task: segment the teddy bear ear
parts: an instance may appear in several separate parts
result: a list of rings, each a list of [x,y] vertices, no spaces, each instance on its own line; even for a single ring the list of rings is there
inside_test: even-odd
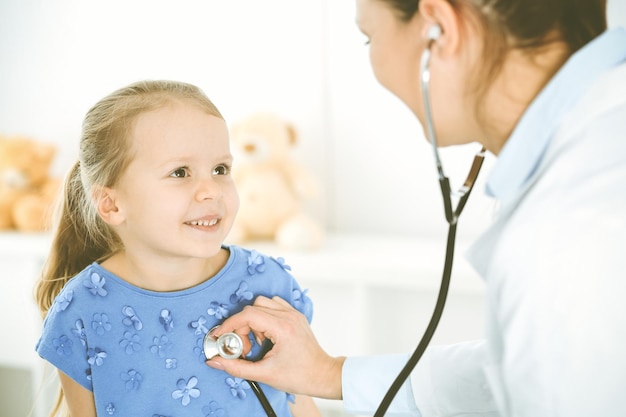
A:
[[[292,146],[296,145],[296,144],[298,140],[298,135],[297,131],[293,125],[292,124],[288,124],[286,128],[289,136],[289,144]]]
[[[39,160],[50,161],[54,158],[57,150],[56,146],[49,144],[38,144],[34,149]]]

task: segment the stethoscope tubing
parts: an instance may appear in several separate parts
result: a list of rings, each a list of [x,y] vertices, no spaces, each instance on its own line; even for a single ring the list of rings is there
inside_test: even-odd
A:
[[[245,380],[248,382],[260,403],[265,412],[268,417],[276,417],[276,414],[271,405],[269,401],[265,395],[258,382],[250,380]]]
[[[432,38],[422,56],[421,63],[421,79],[426,121],[426,130],[433,149],[435,162],[438,173],[446,220],[449,224],[443,273],[435,307],[428,325],[416,348],[403,368],[399,373],[383,398],[373,417],[383,417],[394,398],[421,358],[432,339],[443,313],[449,289],[453,263],[458,218],[463,210],[471,192],[484,160],[485,149],[483,148],[475,157],[465,182],[457,194],[459,198],[456,208],[452,206],[452,194],[449,179],[445,176],[439,155],[430,99],[430,66],[431,48],[434,41]]]

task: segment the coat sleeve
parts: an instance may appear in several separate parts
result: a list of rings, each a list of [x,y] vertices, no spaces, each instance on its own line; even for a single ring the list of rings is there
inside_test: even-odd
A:
[[[405,382],[392,403],[386,415],[396,416],[444,417],[448,416],[497,417],[498,413],[482,369],[486,362],[486,344],[482,341],[473,341],[446,346],[435,346],[429,347],[412,373],[409,381]],[[347,412],[357,414],[373,414],[393,381],[408,359],[408,354],[347,358],[343,369],[342,382],[344,407]]]

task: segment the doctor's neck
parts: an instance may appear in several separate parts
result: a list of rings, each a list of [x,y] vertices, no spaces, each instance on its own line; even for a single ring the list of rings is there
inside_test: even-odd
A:
[[[537,96],[559,70],[570,56],[569,50],[565,44],[557,42],[547,45],[541,51],[530,54],[526,51],[517,49],[509,51],[503,62],[501,70],[487,91],[482,102],[482,106],[475,107],[480,109],[477,118],[478,126],[484,126],[480,142],[491,152],[496,155],[500,152],[527,109]]]

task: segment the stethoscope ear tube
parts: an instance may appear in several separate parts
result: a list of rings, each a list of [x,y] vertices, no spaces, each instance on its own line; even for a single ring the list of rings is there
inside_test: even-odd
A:
[[[435,307],[428,325],[417,347],[386,393],[373,417],[383,417],[394,398],[421,358],[430,342],[438,325],[444,309],[449,288],[452,269],[457,225],[459,216],[463,210],[475,183],[484,159],[485,148],[476,155],[466,181],[457,194],[459,198],[457,206],[453,210],[452,201],[452,194],[449,179],[445,176],[437,150],[438,146],[434,126],[430,102],[429,89],[430,74],[429,67],[431,42],[425,50],[422,59],[421,77],[427,128],[428,135],[434,150],[435,163],[438,170],[446,220],[449,225],[443,273]]]
[[[445,262],[443,275],[435,308],[427,328],[415,350],[386,393],[377,410],[373,417],[383,417],[395,396],[401,387],[421,358],[432,338],[442,315],[448,292],[453,261],[456,227],[456,223],[450,223],[449,228]]]

